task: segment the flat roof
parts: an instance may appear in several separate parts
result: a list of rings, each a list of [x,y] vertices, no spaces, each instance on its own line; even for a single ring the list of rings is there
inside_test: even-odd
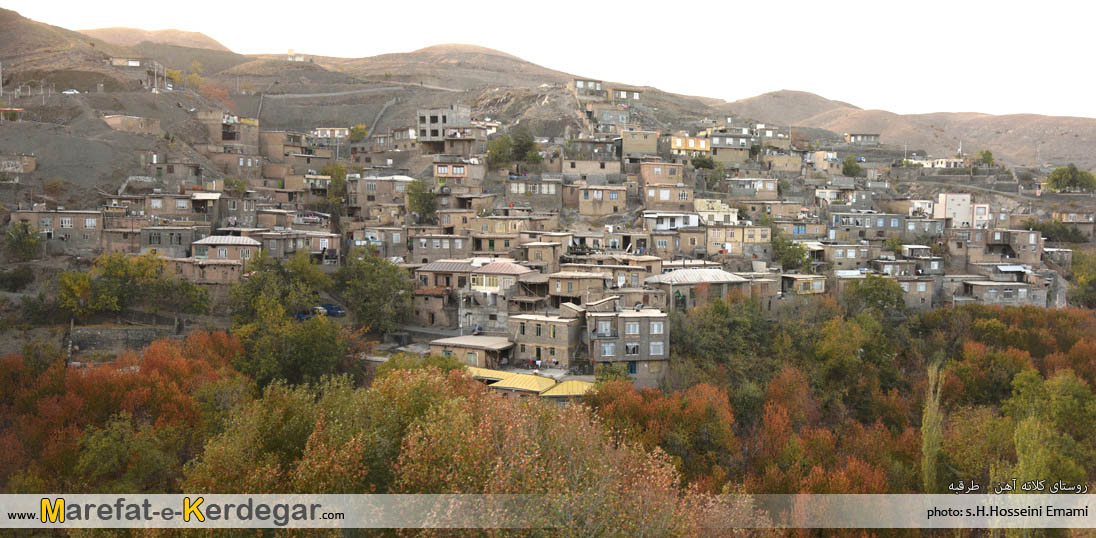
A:
[[[513,343],[504,337],[468,335],[455,337],[445,338],[431,341],[429,345],[435,345],[470,348],[500,351],[513,347]]]

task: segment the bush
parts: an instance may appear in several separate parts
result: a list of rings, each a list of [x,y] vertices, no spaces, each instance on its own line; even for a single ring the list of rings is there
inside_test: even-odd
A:
[[[0,289],[10,292],[18,292],[33,282],[35,278],[33,270],[28,267],[21,267],[7,271],[0,272]]]

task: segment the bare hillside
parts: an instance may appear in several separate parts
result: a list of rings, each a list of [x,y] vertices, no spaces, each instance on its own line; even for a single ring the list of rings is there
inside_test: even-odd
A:
[[[203,33],[170,29],[153,31],[123,27],[112,27],[99,29],[79,30],[78,32],[112,44],[128,47],[144,42],[231,52],[227,47]]]
[[[4,82],[6,86],[26,81],[35,81],[52,72],[82,73],[118,79],[119,74],[108,66],[107,60],[112,56],[121,56],[132,54],[129,50],[76,32],[30,20],[11,10],[0,9],[0,55],[0,59],[4,64]]]
[[[316,61],[364,78],[381,79],[460,89],[494,86],[517,87],[536,87],[542,84],[563,84],[572,77],[568,74],[542,67],[505,53],[480,46],[447,44],[429,47],[406,53],[389,54],[357,59],[317,58]]]
[[[806,119],[829,111],[846,109],[859,110],[858,107],[844,102],[831,100],[808,92],[785,90],[780,90],[729,103],[720,108],[726,112],[739,117],[785,125],[799,125]]]

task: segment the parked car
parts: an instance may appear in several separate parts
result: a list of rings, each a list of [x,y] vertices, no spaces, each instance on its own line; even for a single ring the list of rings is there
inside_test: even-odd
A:
[[[321,306],[316,306],[311,309],[312,310],[299,312],[294,316],[299,321],[304,321],[312,318],[318,315],[327,315],[326,309]]]
[[[67,95],[77,95],[81,92],[75,89],[66,89],[62,91],[62,94]]]
[[[322,304],[321,307],[326,311],[326,315],[333,317],[341,317],[346,316],[346,311],[340,306],[336,304]]]

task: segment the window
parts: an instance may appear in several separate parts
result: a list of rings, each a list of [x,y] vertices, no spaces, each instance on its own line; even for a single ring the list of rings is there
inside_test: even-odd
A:
[[[1028,290],[1026,289],[1028,288],[1018,288],[1017,291],[1017,298],[1020,299],[1026,299]]]
[[[597,324],[597,329],[598,335],[603,336],[607,336],[611,334],[611,322],[606,320],[599,320]]]
[[[931,270],[938,270],[939,268],[939,262],[937,261],[932,261],[931,263],[930,261],[930,266]]]
[[[561,282],[560,280],[556,280],[555,283],[555,291],[557,292],[561,292]]]
[[[648,197],[650,198],[654,198],[655,196],[655,189],[651,188],[653,189],[648,189]]]
[[[461,249],[462,247],[462,239],[454,239],[454,248],[457,249]]]
[[[662,173],[662,171],[661,167],[653,167],[653,174],[655,175],[659,175],[659,177]]]
[[[899,226],[899,219],[897,218],[892,218],[891,221],[891,227],[894,228],[898,228]]]
[[[659,194],[659,199],[663,201],[668,201],[670,198],[670,191],[667,189],[660,189]]]
[[[185,199],[177,199],[176,202],[176,209],[187,209],[188,207],[188,201]]]
[[[683,201],[687,201],[689,199],[689,195],[688,191],[684,190],[678,192],[679,200]]]
[[[432,242],[432,247],[433,249],[437,249],[441,248],[441,240],[439,239],[433,239]]]
[[[522,321],[519,325],[519,334],[521,335],[525,335],[526,333],[526,324]]]
[[[834,252],[834,257],[839,259],[843,257],[844,255],[844,249],[835,249]]]
[[[540,324],[536,324],[535,327],[535,336],[539,337],[540,336],[542,335],[542,325]]]
[[[907,282],[901,282],[900,285],[901,289],[905,292],[909,292],[909,283]]]
[[[657,248],[662,249],[664,249],[668,247],[668,241],[665,239],[658,239],[657,241],[656,239],[656,244]]]
[[[924,282],[918,282],[917,285],[917,291],[920,292],[925,292],[927,289],[927,284]]]
[[[639,335],[639,323],[636,321],[629,321],[625,323],[625,334],[630,335]]]
[[[615,342],[603,342],[601,345],[601,356],[606,357],[611,357],[615,355]]]
[[[640,345],[637,343],[627,342],[629,343],[625,343],[625,355],[639,355],[639,349]]]
[[[465,167],[463,166],[454,166],[453,169],[453,174],[464,174],[465,172]]]
[[[618,200],[620,194],[616,191],[610,191],[609,194],[609,199],[612,200]]]
[[[478,363],[478,358],[476,352],[468,351],[465,356],[465,363],[470,366],[476,366]]]
[[[97,219],[95,218],[85,218],[85,226],[84,224],[85,229],[95,229],[97,226]]]
[[[401,238],[401,234],[398,232],[393,232],[392,235],[392,243],[399,243]]]
[[[649,356],[662,356],[664,352],[664,342],[660,341],[654,341],[649,343]]]
[[[248,248],[242,248],[240,251],[241,259],[250,259],[251,255],[251,250]]]
[[[227,248],[218,248],[218,257],[223,259],[227,258],[228,254]]]
[[[150,208],[155,209],[163,208],[162,207],[162,199],[151,199],[150,202]]]
[[[71,228],[73,227],[72,218],[70,217],[61,217],[60,220],[60,227],[63,228]]]
[[[437,173],[440,174],[448,174],[449,170],[447,165],[438,165],[437,168]]]
[[[658,321],[652,321],[650,324],[650,334],[654,335],[659,334],[663,334],[664,322]]]
[[[149,232],[148,244],[153,245],[157,245],[161,244],[161,236],[160,232]]]

